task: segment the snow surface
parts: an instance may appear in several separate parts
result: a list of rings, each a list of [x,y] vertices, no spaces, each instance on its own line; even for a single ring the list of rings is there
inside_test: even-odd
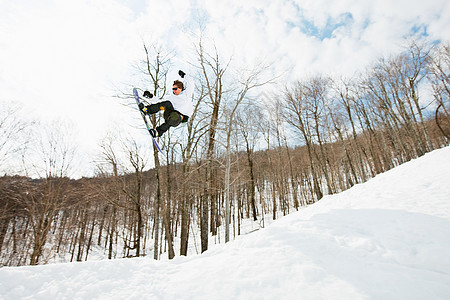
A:
[[[266,228],[241,237],[225,245],[217,245],[203,254],[186,257],[177,257],[171,261],[156,261],[149,257],[141,258],[57,264],[31,267],[5,267],[0,269],[0,299],[263,299],[450,299],[450,146],[409,162],[339,194],[325,197],[317,203],[274,222]]]

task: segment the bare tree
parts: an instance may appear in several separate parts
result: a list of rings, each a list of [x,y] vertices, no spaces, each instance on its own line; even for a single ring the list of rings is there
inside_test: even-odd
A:
[[[135,250],[135,256],[139,257],[141,253],[141,239],[143,236],[143,232],[145,216],[143,216],[144,212],[143,185],[143,170],[145,169],[148,158],[146,156],[145,150],[141,149],[134,140],[130,140],[124,145],[126,153],[129,158],[129,162],[132,168],[131,176],[132,175],[134,180],[123,187],[123,191],[131,205],[131,209],[136,215],[136,230],[133,241],[133,246],[129,248]]]
[[[215,214],[215,202],[213,198],[212,184],[213,180],[213,161],[216,142],[216,135],[222,98],[224,93],[223,79],[224,75],[228,68],[229,63],[223,64],[215,46],[213,47],[214,51],[211,55],[205,48],[203,39],[200,39],[196,48],[199,66],[202,74],[201,80],[202,86],[202,91],[204,92],[206,101],[211,110],[208,129],[208,143],[206,157],[206,174],[204,194],[201,201],[201,219],[200,223],[201,235],[201,252],[208,250],[208,238],[209,232],[208,227],[209,219],[208,214],[211,210],[211,227],[214,231],[216,225]]]
[[[200,108],[203,102],[206,97],[206,93],[200,92],[197,98],[193,99],[194,105],[193,113],[187,124],[187,135],[184,143],[180,143],[181,152],[183,161],[182,180],[181,218],[180,247],[180,255],[187,256],[189,233],[189,228],[191,216],[193,201],[192,189],[190,187],[192,183],[191,179],[193,176],[193,172],[191,169],[191,165],[199,143],[202,137],[207,133],[205,129],[204,120],[200,118]]]
[[[243,79],[239,81],[240,85],[238,91],[233,100],[229,109],[226,110],[226,123],[225,127],[226,135],[226,160],[225,181],[224,185],[225,191],[225,242],[229,241],[230,208],[230,181],[231,159],[231,134],[234,127],[234,116],[239,106],[251,90],[261,87],[273,81],[273,79],[265,80],[261,78],[263,72],[267,71],[267,67],[263,65],[259,65],[253,69],[248,71],[248,74],[244,75]],[[253,215],[255,221],[256,219],[256,210],[254,196],[253,194],[252,201],[254,214]],[[254,193],[254,180],[252,188]]]
[[[351,138],[349,138],[350,146],[349,148],[345,147],[345,151],[347,156],[351,171],[354,177],[355,182],[358,183],[359,177],[363,183],[367,180],[366,169],[363,159],[363,154],[365,152],[358,138],[355,116],[354,100],[357,96],[355,92],[355,84],[350,80],[341,80],[340,82],[334,81],[333,87],[335,94],[335,106],[340,107],[344,113],[340,116],[334,113],[334,108],[332,108],[333,111],[331,115],[334,120],[335,129],[341,140],[344,141],[343,130],[349,131],[344,127],[347,122],[351,129]],[[350,154],[352,148],[355,156],[356,155],[359,168],[356,168],[353,164]],[[356,169],[360,169],[357,175],[356,173]],[[344,122],[344,115],[346,116]]]
[[[422,132],[419,132],[419,139],[423,151],[429,151],[433,150],[433,146],[429,136],[428,130],[426,126],[419,97],[418,89],[419,85],[425,77],[427,72],[427,66],[430,61],[430,53],[432,49],[429,43],[413,40],[409,43],[407,55],[407,62],[404,68],[405,69],[404,74],[408,79],[401,82],[405,85],[406,93],[413,119],[415,122],[414,126],[421,127]],[[415,116],[417,113],[419,120],[417,121]]]
[[[437,104],[435,114],[435,122],[439,129],[449,142],[450,138],[450,67],[450,45],[448,44],[443,44],[436,48],[434,50],[431,57],[431,62],[427,65],[429,75],[428,77],[431,82],[433,90],[433,97]]]
[[[312,112],[308,103],[309,96],[306,92],[308,89],[305,83],[297,82],[295,86],[292,90],[287,90],[284,98],[280,104],[283,111],[283,116],[287,123],[299,130],[307,148],[309,158],[314,191],[318,201],[323,197],[323,193],[319,183],[319,175],[314,157],[315,157],[313,146],[313,132],[312,132],[314,117],[314,107]]]
[[[9,170],[11,173],[15,173],[19,171],[18,166],[21,162],[20,154],[24,155],[25,151],[30,140],[30,137],[27,129],[31,128],[34,122],[26,121],[21,118],[19,114],[19,103],[13,104],[0,103],[0,170],[5,173]]]
[[[67,177],[75,151],[69,129],[54,124],[47,127],[40,133],[41,137],[38,143],[36,156],[38,160],[34,164],[34,170],[43,178],[38,185],[31,185],[28,193],[25,198],[25,209],[31,222],[31,226],[33,231],[33,246],[30,258],[30,265],[38,264],[43,252],[49,230],[54,219],[62,208],[67,205],[69,198],[67,191],[69,179]]]
[[[239,110],[236,118],[239,132],[242,136],[244,140],[247,157],[249,180],[250,199],[253,219],[255,222],[257,219],[256,196],[256,177],[254,152],[257,144],[261,137],[262,133],[258,124],[262,123],[265,119],[262,108],[257,103],[253,103],[247,105]]]
[[[102,189],[101,193],[106,201],[106,203],[110,203],[111,208],[105,205],[104,212],[104,217],[101,219],[99,231],[98,243],[100,246],[103,228],[106,222],[109,222],[106,232],[107,235],[105,247],[108,247],[108,259],[112,259],[113,255],[114,237],[116,233],[117,217],[117,208],[121,207],[122,189],[122,183],[119,176],[123,176],[123,171],[117,154],[118,150],[116,149],[118,140],[117,136],[110,134],[108,134],[104,139],[100,145],[101,151],[97,166],[101,176],[108,178],[108,184],[98,184]],[[110,214],[108,219],[105,214]]]
[[[150,83],[153,88],[153,94],[161,99],[164,95],[166,91],[166,84],[168,69],[172,55],[171,53],[166,51],[160,46],[154,45],[150,48],[144,44],[144,48],[146,56],[144,63],[144,73],[150,77]],[[154,147],[153,155],[155,164],[156,174],[156,182],[157,186],[156,193],[156,201],[154,209],[154,259],[159,259],[159,250],[160,210],[162,202],[162,183],[161,164],[158,150]],[[153,127],[156,127],[157,122],[156,115],[152,115],[150,118]],[[170,247],[172,250],[173,242],[169,236],[167,236]]]

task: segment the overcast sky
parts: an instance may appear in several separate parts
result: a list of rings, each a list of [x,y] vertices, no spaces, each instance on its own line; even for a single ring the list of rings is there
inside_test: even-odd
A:
[[[39,120],[54,120],[68,122],[76,133],[75,141],[83,153],[95,153],[99,142],[112,127],[129,127],[131,110],[121,105],[115,95],[117,87],[137,85],[134,66],[140,59],[144,58],[142,44],[156,42],[176,52],[174,70],[181,68],[189,71],[194,36],[200,22],[205,26],[207,36],[213,39],[224,57],[232,56],[236,64],[251,64],[259,60],[274,61],[279,70],[291,69],[291,77],[300,77],[311,74],[351,75],[383,55],[397,53],[402,45],[404,38],[413,34],[425,35],[431,40],[450,40],[450,2],[446,0],[370,0],[339,0],[335,1],[315,0],[292,1],[280,0],[213,1],[199,0],[28,0],[0,0],[0,102],[20,102],[23,107],[22,113]]]

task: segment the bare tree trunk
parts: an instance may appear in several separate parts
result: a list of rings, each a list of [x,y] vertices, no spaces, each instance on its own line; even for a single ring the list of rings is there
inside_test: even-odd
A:
[[[153,84],[153,95],[164,95],[166,91],[166,82],[168,70],[167,66],[170,60],[170,55],[165,53],[158,46],[152,45],[153,51],[151,55],[148,48],[144,43],[144,48],[146,55],[146,74],[150,76],[151,81]],[[156,261],[159,257],[159,250],[160,214],[162,199],[161,185],[162,181],[161,166],[158,154],[159,152],[153,144],[153,153],[156,175],[156,196],[154,210],[154,258]],[[156,127],[157,123],[156,116],[152,115],[150,119],[152,126]]]
[[[215,140],[216,135],[220,105],[222,97],[222,77],[226,69],[221,66],[218,53],[216,51],[215,55],[210,55],[206,53],[203,47],[202,40],[200,40],[198,45],[197,52],[204,82],[206,96],[209,100],[212,107],[212,111],[209,125],[208,136],[208,144],[206,158],[206,174],[204,192],[203,196],[201,198],[201,214],[200,218],[201,240],[201,251],[202,253],[208,249],[208,239],[209,233],[208,229],[209,217],[209,205],[213,206],[213,193],[212,189],[213,185],[213,161],[216,138]],[[211,214],[215,213],[211,207]],[[212,226],[215,225],[212,219],[211,221]]]
[[[180,249],[180,255],[186,256],[188,251],[189,229],[190,221],[191,205],[192,205],[190,197],[187,190],[187,180],[188,180],[187,176],[189,173],[190,167],[189,162],[184,161],[183,168],[183,197],[181,205],[181,231],[180,236],[181,240]]]

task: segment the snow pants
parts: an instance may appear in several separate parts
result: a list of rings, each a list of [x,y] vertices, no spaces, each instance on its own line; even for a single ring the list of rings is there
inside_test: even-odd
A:
[[[164,110],[164,118],[165,122],[156,128],[159,136],[166,132],[170,127],[174,127],[178,126],[181,122],[185,123],[188,119],[188,117],[175,110],[174,109],[172,103],[169,101],[163,101],[158,103],[147,106],[148,114],[153,114],[159,112],[160,110]]]

